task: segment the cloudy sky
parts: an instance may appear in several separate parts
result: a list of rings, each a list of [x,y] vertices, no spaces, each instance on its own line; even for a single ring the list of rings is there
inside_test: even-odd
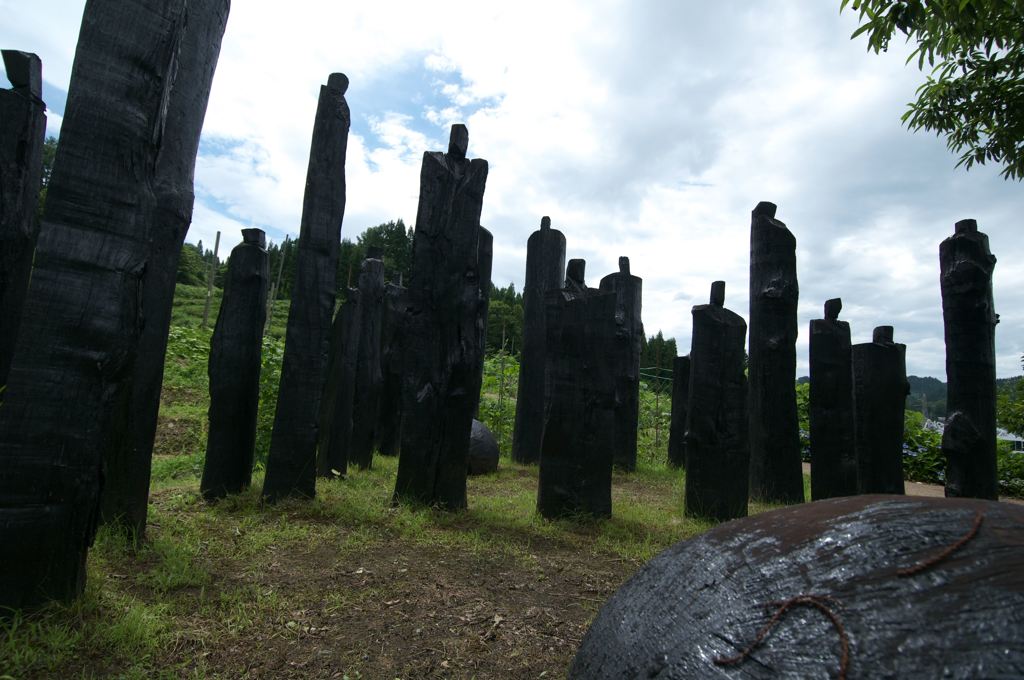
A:
[[[903,61],[909,49],[901,44],[883,56],[866,52],[863,40],[849,41],[857,18],[838,11],[839,0],[791,3],[589,0],[502,3],[386,1],[347,3],[306,0],[234,0],[197,162],[195,219],[187,240],[212,245],[217,229],[223,232],[222,254],[240,240],[239,228],[258,226],[277,242],[298,232],[311,130],[320,85],[332,71],[344,71],[352,81],[347,96],[353,117],[348,153],[348,201],[342,236],[353,239],[366,228],[398,217],[414,224],[422,151],[446,149],[449,124],[463,121],[470,130],[470,154],[491,164],[481,221],[495,236],[494,282],[523,285],[526,239],[546,214],[568,239],[568,257],[586,258],[589,284],[617,269],[618,255],[630,256],[633,273],[643,278],[643,319],[649,335],[661,330],[689,348],[691,306],[706,302],[712,280],[727,281],[726,305],[746,317],[750,211],[760,200],[772,201],[797,239],[800,294],[799,375],[807,374],[807,325],[828,297],[842,297],[855,342],[869,342],[874,325],[894,325],[896,340],[907,344],[908,373],[945,378],[937,248],[959,219],[975,217],[999,259],[995,276],[998,376],[1018,375],[1024,346],[1024,241],[1017,236],[1024,205],[1024,184],[1002,180],[998,167],[959,170],[941,138],[902,129],[899,118],[924,76]],[[0,0],[0,46],[37,52],[43,60],[51,133],[59,130],[84,0]]]

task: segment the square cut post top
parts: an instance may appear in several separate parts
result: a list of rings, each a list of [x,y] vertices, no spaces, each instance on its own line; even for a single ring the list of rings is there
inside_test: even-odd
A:
[[[720,307],[724,307],[725,291],[725,281],[714,281],[711,286],[711,291],[709,303],[714,306]]]
[[[880,344],[893,344],[894,332],[893,326],[879,326],[873,329],[873,343]]]
[[[842,308],[842,302],[841,298],[834,298],[826,301],[824,305],[824,315],[826,320],[832,321],[836,321]]]
[[[467,157],[469,138],[467,127],[463,124],[454,124],[451,128],[448,155],[461,160]]]
[[[584,280],[586,263],[584,259],[569,259],[566,271],[566,278],[567,282],[571,281],[576,283],[581,286],[585,285]]]

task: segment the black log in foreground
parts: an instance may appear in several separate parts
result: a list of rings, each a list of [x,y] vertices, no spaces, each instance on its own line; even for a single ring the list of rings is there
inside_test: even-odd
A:
[[[182,92],[196,85],[188,80],[212,75],[212,65],[189,53],[192,33],[207,30],[206,21],[223,23],[223,14],[190,9],[186,20],[184,3],[134,0],[92,0],[85,8],[64,117],[36,251],[35,261],[0,420],[0,606],[21,607],[50,598],[71,598],[81,591],[85,576],[85,558],[99,519],[102,453],[125,445],[124,438],[132,436],[124,421],[134,401],[133,380],[142,337],[149,322],[145,283],[155,255],[150,241],[158,213],[168,208],[175,187],[161,184],[188,175],[167,170],[168,165],[191,168],[195,152],[181,141],[191,117],[203,102],[178,102]],[[215,45],[204,45],[203,52],[215,61]],[[226,12],[226,2],[209,4]]]
[[[780,509],[713,528],[699,537],[678,543],[650,561],[612,597],[597,615],[577,653],[569,678],[661,678],[706,680],[716,678],[963,678],[1024,677],[1024,545],[1024,507],[982,500],[853,496]],[[778,618],[757,646],[758,635],[777,614]],[[943,558],[945,550],[962,543],[958,549]]]
[[[954,235],[944,240],[940,247],[941,283],[945,334],[947,385],[947,422],[941,446],[947,462],[945,487],[947,496],[996,499],[998,492],[996,449],[995,327],[999,316],[994,312],[992,277],[996,259],[990,250],[987,235],[978,231],[976,221],[968,219],[956,223]]]
[[[381,336],[384,307],[384,262],[380,259],[365,259],[362,264],[359,279],[359,291],[357,312],[360,316],[357,341],[345,349],[354,352],[353,366],[355,377],[352,411],[351,444],[349,448],[349,461],[362,469],[371,468],[383,379],[381,368]]]
[[[405,315],[406,289],[399,285],[387,284],[385,290],[385,306],[382,325],[382,366],[383,380],[377,427],[378,450],[382,455],[397,456],[400,449],[402,413],[402,373],[403,369],[402,350]]]
[[[761,201],[752,212],[750,255],[750,336],[749,341],[750,493],[752,498],[775,503],[798,503],[804,500],[795,386],[798,288],[795,251],[796,241],[784,223],[775,219],[776,205]]]
[[[811,492],[813,500],[857,494],[857,463],[855,447],[850,327],[848,323],[837,319],[843,303],[838,297],[825,302],[825,318],[810,321],[809,352],[810,379],[809,392],[809,416],[811,464]]]
[[[548,402],[540,456],[537,509],[545,518],[556,518],[580,513],[598,517],[609,517],[611,513],[611,487],[615,422],[615,366],[613,360],[616,329],[615,313],[617,302],[615,293],[597,293],[575,297],[562,291],[549,291],[546,296],[547,318]]]
[[[686,452],[685,507],[687,515],[723,521],[747,516],[749,448],[748,442],[747,387],[743,364],[746,324],[740,316],[724,307],[724,281],[713,282],[709,304],[695,306],[692,311],[693,323],[689,403],[686,425]]]
[[[40,59],[35,54],[3,49],[2,54],[8,78],[12,83],[12,89],[0,89],[0,387],[6,384],[28,286],[37,235],[36,209],[42,168],[42,155],[46,123],[45,106],[41,98],[42,82]],[[4,401],[4,392],[0,388],[0,403]]]
[[[262,338],[266,317],[269,274],[269,264],[264,232],[258,229],[243,229],[243,242],[234,248],[229,259],[224,294],[211,340],[208,368],[210,397],[208,438],[203,473],[200,487],[203,497],[209,501],[240,492],[249,486],[254,458],[262,351]]]
[[[512,449],[512,459],[520,463],[536,463],[539,458],[543,428],[545,400],[546,331],[545,318],[545,296],[547,292],[560,289],[564,280],[566,241],[562,232],[551,228],[551,219],[545,215],[539,229],[528,238],[525,281],[523,292],[523,333]]]
[[[602,292],[614,292],[617,300],[615,314],[616,330],[613,355],[615,363],[615,401],[614,466],[625,471],[635,471],[637,458],[637,436],[639,412],[639,376],[641,347],[644,334],[641,318],[642,288],[642,278],[631,275],[629,257],[619,257],[619,272],[607,275],[601,280],[599,288]]]
[[[668,448],[668,462],[671,467],[680,468],[685,467],[685,454],[686,450],[685,431],[688,406],[691,363],[690,355],[675,358],[673,364],[672,403],[671,409],[670,432]]]
[[[139,539],[145,530],[153,446],[156,432],[167,343],[179,259],[183,243],[192,220],[194,167],[211,87],[229,11],[230,0],[203,0],[196,2],[183,2],[178,22],[184,26],[173,83],[166,101],[167,108],[162,144],[155,171],[155,208],[146,225],[148,261],[141,275],[143,322],[135,363],[131,400],[120,417],[114,419],[113,440],[118,444],[105,449],[105,478],[101,511],[102,520]]]
[[[858,471],[858,492],[864,494],[875,493],[904,494],[902,458],[905,401],[909,390],[905,366],[905,345],[893,342],[893,327],[881,326],[874,329],[872,342],[853,345],[852,350],[855,426],[855,443]]]
[[[426,504],[448,509],[465,509],[468,445],[479,386],[482,348],[478,331],[479,309],[487,292],[480,289],[479,244],[482,203],[488,171],[487,160],[467,158],[468,132],[464,125],[453,125],[448,153],[426,152],[423,159],[419,201],[415,229],[412,271],[408,292],[410,309],[405,338],[401,447],[394,499],[400,501]]]
[[[356,363],[361,325],[359,305],[360,290],[350,288],[347,292],[347,299],[335,316],[332,327],[326,380],[320,405],[318,440],[317,472],[320,477],[332,479],[346,476],[352,442],[353,416],[356,379]]]
[[[317,425],[325,379],[334,306],[338,247],[346,202],[345,164],[350,115],[345,96],[349,81],[343,73],[333,73],[321,88],[312,137],[296,266],[277,404],[262,498],[271,502],[286,496],[315,496]]]

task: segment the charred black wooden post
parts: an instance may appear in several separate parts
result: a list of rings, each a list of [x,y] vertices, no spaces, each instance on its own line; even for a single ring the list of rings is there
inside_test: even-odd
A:
[[[858,470],[858,492],[862,494],[878,493],[901,494],[905,492],[903,475],[902,458],[905,401],[909,390],[905,366],[905,345],[893,342],[893,326],[879,326],[874,329],[872,342],[852,345],[855,428],[855,442]]]
[[[486,229],[480,226],[479,233],[478,252],[479,274],[479,286],[481,298],[478,304],[477,330],[479,336],[478,340],[480,349],[479,362],[479,368],[475,377],[477,382],[476,386],[471,388],[472,392],[475,396],[473,412],[474,418],[478,418],[480,404],[486,346],[488,317],[489,313],[489,298],[491,287],[492,262],[493,258],[493,235]]]
[[[546,413],[539,464],[538,511],[547,519],[582,513],[598,517],[609,517],[611,513],[611,489],[615,408],[615,374],[612,359],[616,329],[615,313],[617,301],[615,294],[594,292],[576,297],[564,291],[547,291],[546,299],[548,407]]]
[[[614,463],[616,468],[627,471],[634,471],[636,467],[637,451],[637,435],[639,412],[639,375],[641,346],[644,332],[641,319],[642,279],[630,274],[629,257],[619,257],[619,272],[607,275],[600,281],[600,291],[605,292],[615,292],[617,301],[615,313],[616,337],[614,348],[616,381],[615,394],[616,403],[614,447]]]
[[[383,381],[381,369],[381,330],[384,307],[384,265],[382,260],[374,258],[363,260],[359,278],[358,314],[360,318],[358,335],[345,352],[354,352],[353,364],[355,379],[352,415],[351,444],[349,450],[349,461],[362,469],[371,468]]]
[[[157,158],[155,191],[156,207],[147,225],[148,262],[141,275],[142,305],[146,318],[141,330],[135,362],[131,401],[120,418],[115,418],[114,445],[105,448],[105,476],[101,514],[102,521],[118,527],[128,534],[141,539],[145,529],[153,445],[156,431],[167,342],[180,252],[192,220],[194,168],[213,77],[228,16],[230,0],[204,0],[184,3],[177,21],[184,26],[176,73],[168,99],[162,145],[164,149]]]
[[[575,258],[569,260],[566,269],[566,276],[563,291],[564,296],[573,299],[586,296],[594,291],[588,288],[585,283],[585,271],[586,263],[585,259]]]
[[[560,231],[552,229],[550,218],[546,216],[541,219],[540,229],[531,234],[527,244],[526,272],[523,293],[523,334],[511,458],[520,463],[535,463],[539,458],[544,419],[546,347],[545,296],[546,292],[561,289],[565,275],[566,239]]]
[[[408,319],[404,357],[402,442],[394,498],[398,501],[428,504],[447,509],[465,509],[468,446],[479,381],[480,355],[483,351],[477,329],[481,301],[479,255],[480,217],[488,170],[487,160],[467,158],[468,132],[463,125],[452,126],[448,153],[428,152],[424,153],[409,294],[410,312]]]
[[[103,452],[122,445],[133,434],[124,426],[135,396],[132,385],[142,336],[150,322],[147,269],[158,266],[150,241],[158,214],[176,204],[168,198],[177,188],[191,196],[191,184],[175,186],[174,179],[190,178],[195,155],[186,142],[192,114],[201,109],[201,100],[186,101],[184,93],[211,72],[220,35],[206,22],[223,22],[227,3],[210,3],[224,12],[191,10],[187,22],[182,1],[92,0],[85,9],[69,90],[61,138],[53,168],[30,282],[0,421],[0,607],[23,607],[49,598],[68,599],[79,593],[84,583],[86,554],[99,520]],[[201,47],[207,60],[194,53],[193,34],[209,30],[219,39]],[[175,173],[170,167],[187,167],[188,172]]]
[[[857,461],[854,442],[854,422],[850,327],[848,323],[837,319],[843,303],[840,298],[827,300],[824,309],[825,318],[810,321],[809,351],[810,373],[809,414],[811,465],[811,491],[813,500],[857,494]]]
[[[345,164],[350,115],[345,96],[349,80],[343,73],[333,73],[321,88],[312,137],[295,274],[276,412],[262,498],[271,502],[286,496],[314,497],[315,493],[317,423],[325,380],[335,299],[337,259],[346,198]]]
[[[798,503],[804,500],[795,386],[798,288],[795,251],[795,239],[784,223],[775,219],[776,205],[761,201],[752,212],[750,256],[750,333],[749,344],[750,490],[752,498],[775,503]]]
[[[947,382],[947,423],[943,434],[942,447],[947,462],[945,490],[946,496],[997,499],[998,489],[996,450],[995,328],[999,316],[993,311],[992,278],[996,259],[989,249],[988,235],[978,231],[976,220],[968,219],[956,222],[954,235],[944,240],[940,247],[941,283],[945,335]]]
[[[406,288],[398,285],[387,284],[385,294],[385,306],[383,318],[382,341],[382,362],[383,382],[377,429],[378,449],[382,455],[397,456],[400,449],[402,412],[402,378],[403,366],[402,355],[403,333],[405,318]]]
[[[673,367],[672,401],[668,453],[668,462],[671,467],[680,468],[685,467],[686,451],[685,429],[688,410],[689,389],[691,365],[690,355],[674,358]]]
[[[202,496],[209,501],[240,492],[249,486],[254,458],[262,351],[262,338],[267,310],[266,302],[269,279],[269,262],[264,232],[259,229],[243,229],[243,242],[234,248],[230,256],[223,297],[211,340],[208,368],[210,397],[208,438],[201,487]]]
[[[332,325],[326,377],[318,420],[318,441],[317,474],[323,478],[334,479],[346,476],[351,452],[359,338],[361,333],[360,290],[351,287],[347,292],[345,302],[336,314]]]
[[[38,229],[35,217],[42,169],[42,154],[46,125],[45,106],[41,98],[42,83],[40,59],[37,55],[13,50],[3,50],[2,54],[8,78],[13,85],[12,89],[0,89],[0,387],[6,384],[28,286]],[[4,399],[4,392],[0,389],[0,405]]]
[[[722,521],[747,516],[749,452],[748,437],[747,387],[743,364],[746,324],[740,316],[724,307],[724,281],[713,282],[709,304],[695,306],[692,311],[693,319],[689,404],[686,425],[686,453],[685,508],[687,515]]]

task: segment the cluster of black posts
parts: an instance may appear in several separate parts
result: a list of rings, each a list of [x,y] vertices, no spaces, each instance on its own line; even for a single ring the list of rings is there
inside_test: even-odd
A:
[[[0,608],[75,597],[84,586],[86,555],[101,521],[141,540],[145,531],[151,460],[177,264],[192,214],[194,166],[208,97],[228,14],[229,0],[151,1],[152,11],[128,17],[118,0],[95,0],[86,7],[44,213],[35,221],[45,120],[40,61],[34,54],[3,51],[12,90],[0,90],[0,267],[0,457]],[[314,125],[278,397],[262,495],[265,502],[315,495],[316,477],[343,478],[349,465],[370,467],[374,451],[400,456],[393,501],[455,510],[467,507],[467,473],[497,460],[496,446],[478,422],[494,238],[480,223],[489,163],[468,157],[467,127],[452,125],[448,151],[424,153],[409,284],[385,283],[380,253],[370,252],[344,305],[335,313],[337,257],[346,199],[345,160],[350,122],[346,76],[335,72],[321,88]],[[594,289],[584,281],[584,260],[565,260],[565,239],[546,216],[528,242],[521,369],[512,450],[514,461],[539,464],[537,507],[542,516],[611,515],[611,471],[636,467],[641,343],[641,279],[631,274],[628,257]],[[710,303],[694,307],[692,352],[676,362],[670,456],[686,469],[686,510],[693,515],[723,519],[745,515],[748,497],[785,503],[803,501],[794,382],[797,290],[794,239],[767,202],[754,209],[752,226],[749,385],[744,365],[745,321],[724,307],[724,282],[712,283]],[[826,304],[826,318],[811,323],[811,437],[814,498],[861,492],[902,492],[900,455],[905,376],[903,346],[893,343],[891,327],[876,328],[874,342],[852,347],[836,299]],[[950,419],[942,445],[949,459],[949,495],[995,497],[994,355],[991,274],[994,263],[984,235],[967,219],[942,246],[942,285],[948,358]],[[269,276],[264,233],[248,228],[230,257],[224,296],[211,343],[209,437],[200,490],[209,501],[243,490],[251,481],[261,350]]]

